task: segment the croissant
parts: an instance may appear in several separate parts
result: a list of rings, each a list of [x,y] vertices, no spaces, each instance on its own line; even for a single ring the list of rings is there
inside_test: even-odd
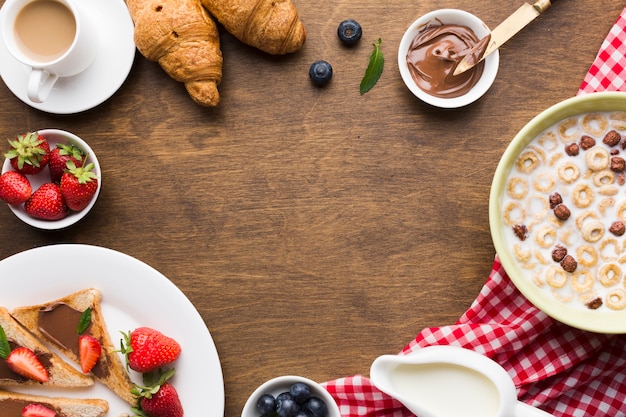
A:
[[[276,55],[295,52],[301,48],[306,38],[306,32],[295,7],[291,0],[201,0],[206,9],[223,25],[225,29],[241,41],[249,45],[271,54]]]
[[[135,25],[134,36],[135,43],[140,53],[149,60],[158,62],[168,75],[177,81],[183,82],[188,93],[195,102],[204,106],[216,106],[220,100],[219,92],[217,86],[221,83],[223,62],[217,25],[198,0],[127,0],[129,11]]]

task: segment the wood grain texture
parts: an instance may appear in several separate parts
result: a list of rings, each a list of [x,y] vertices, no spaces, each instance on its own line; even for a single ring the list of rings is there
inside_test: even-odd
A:
[[[398,352],[424,327],[453,324],[475,298],[490,271],[494,257],[488,222],[489,189],[495,168],[509,141],[532,117],[552,105],[575,94],[602,41],[624,6],[610,0],[556,0],[552,7],[501,49],[499,73],[493,87],[480,101],[460,110],[442,111],[417,101],[403,84],[397,69],[397,49],[404,30],[420,15],[436,8],[460,8],[476,14],[493,28],[522,3],[508,0],[405,1],[345,0],[309,2],[294,0],[309,38],[299,53],[275,58],[243,45],[220,27],[224,66],[220,107],[208,110],[192,103],[183,87],[138,54],[130,75],[118,93],[97,108],[79,115],[59,116],[39,112],[18,101],[4,85],[0,85],[0,137],[8,138],[24,131],[55,127],[69,130],[87,140],[97,154],[103,168],[103,190],[95,209],[78,225],[62,232],[41,232],[20,223],[4,205],[0,209],[0,258],[34,247],[56,243],[84,243],[108,247],[136,257],[167,275],[193,302],[208,325],[220,355],[224,373],[227,417],[238,417],[248,395],[264,380],[282,374],[299,374],[320,381],[367,372],[375,356]],[[381,37],[386,63],[380,82],[367,94],[359,96],[359,85],[375,40]],[[360,21],[365,32],[359,46],[342,48],[335,33],[338,23],[348,17]],[[327,59],[334,67],[333,81],[324,89],[313,87],[308,79],[308,66],[317,59]]]

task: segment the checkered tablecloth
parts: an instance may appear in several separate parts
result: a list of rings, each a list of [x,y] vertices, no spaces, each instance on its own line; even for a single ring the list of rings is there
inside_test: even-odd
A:
[[[492,271],[477,298],[466,313],[453,325],[425,329],[398,354],[406,354],[420,348],[432,345],[454,345],[475,350],[493,359],[505,368],[515,383],[520,400],[560,417],[626,417],[626,335],[610,335],[598,334],[572,328],[554,320],[534,307],[514,286],[496,256]],[[365,375],[355,375],[323,383],[325,387],[336,400],[344,417],[366,416],[387,417],[408,417],[413,415],[397,401],[376,389]],[[626,7],[610,31],[580,88],[579,94],[601,91],[626,91]]]

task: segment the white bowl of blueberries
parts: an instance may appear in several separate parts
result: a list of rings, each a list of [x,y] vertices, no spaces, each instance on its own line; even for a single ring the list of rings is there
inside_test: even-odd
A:
[[[340,417],[340,411],[333,397],[319,384],[309,379],[298,376],[289,375],[274,378],[264,383],[255,390],[244,405],[241,416],[246,417]]]

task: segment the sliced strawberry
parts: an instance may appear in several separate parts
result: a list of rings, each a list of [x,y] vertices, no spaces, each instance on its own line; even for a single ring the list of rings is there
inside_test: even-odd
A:
[[[81,335],[78,340],[79,348],[79,353],[81,368],[84,373],[89,373],[97,363],[101,355],[102,350],[99,341],[95,338],[89,335]]]
[[[7,204],[16,205],[23,203],[32,195],[32,187],[28,178],[24,175],[16,171],[8,171],[0,175],[0,199],[7,203]]]
[[[24,347],[18,347],[12,351],[6,359],[6,363],[12,371],[27,378],[40,382],[47,382],[49,378],[48,372],[36,355],[31,349]]]
[[[57,413],[53,410],[41,404],[36,403],[32,403],[25,406],[22,411],[22,417],[56,417]]]

